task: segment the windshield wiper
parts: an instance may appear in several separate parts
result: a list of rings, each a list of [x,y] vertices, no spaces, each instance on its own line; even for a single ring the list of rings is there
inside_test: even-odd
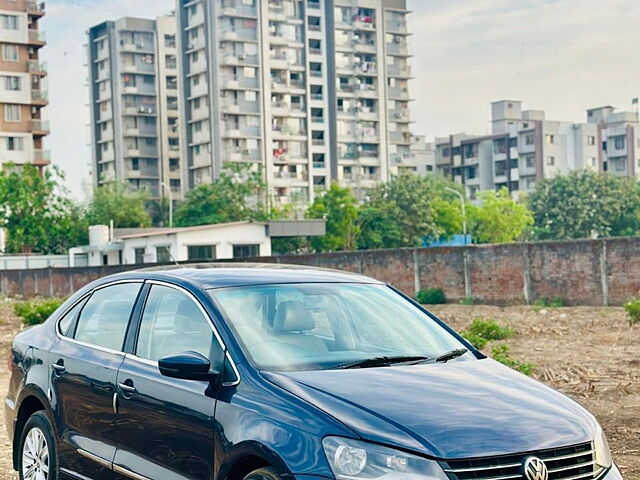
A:
[[[389,366],[396,364],[428,360],[432,357],[420,356],[383,356],[354,361],[337,365],[332,369],[346,369],[369,368],[384,366]]]
[[[467,353],[469,349],[465,348],[461,348],[459,349],[455,349],[448,352],[442,355],[441,355],[435,359],[435,362],[441,362],[445,363],[450,360],[454,359],[463,355]]]

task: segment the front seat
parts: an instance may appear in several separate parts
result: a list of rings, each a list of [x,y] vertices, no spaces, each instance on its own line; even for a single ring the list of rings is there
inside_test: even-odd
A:
[[[213,337],[213,333],[202,313],[192,301],[185,299],[179,304],[175,314],[173,332],[169,335],[161,342],[160,347],[156,353],[156,358],[161,358],[168,355],[189,351],[193,351],[202,354],[209,359]]]
[[[316,326],[316,322],[312,314],[304,308],[303,302],[299,301],[283,301],[278,305],[273,326],[273,333],[277,341],[298,347],[310,354],[327,352],[328,348],[325,342],[317,336],[304,333],[313,330]]]

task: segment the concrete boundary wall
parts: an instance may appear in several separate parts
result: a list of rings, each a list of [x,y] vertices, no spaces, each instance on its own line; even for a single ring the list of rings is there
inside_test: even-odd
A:
[[[411,295],[420,289],[436,287],[443,289],[448,299],[454,302],[470,297],[487,304],[528,304],[540,299],[561,297],[570,305],[621,305],[640,291],[640,237],[614,239],[473,246],[383,250],[283,256],[252,259],[260,262],[297,264],[344,270],[364,274],[388,283]],[[110,267],[56,268],[0,271],[0,294],[12,297],[65,296],[93,280],[109,274],[136,268],[135,266]]]

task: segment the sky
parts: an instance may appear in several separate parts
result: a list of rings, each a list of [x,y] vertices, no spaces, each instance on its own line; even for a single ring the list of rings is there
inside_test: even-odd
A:
[[[611,104],[620,109],[630,109],[632,98],[640,96],[640,1],[629,0],[408,0],[409,7],[413,12],[410,17],[413,80],[412,84],[414,132],[432,138],[460,132],[487,133],[490,128],[490,102],[503,99],[522,100],[524,108],[546,110],[548,119],[584,121],[586,108]],[[47,0],[47,14],[41,22],[47,34],[48,44],[41,52],[43,60],[48,61],[51,133],[48,139],[53,161],[66,172],[68,187],[76,198],[82,198],[90,179],[89,119],[85,40],[86,29],[105,20],[128,16],[156,17],[174,8],[174,0]]]

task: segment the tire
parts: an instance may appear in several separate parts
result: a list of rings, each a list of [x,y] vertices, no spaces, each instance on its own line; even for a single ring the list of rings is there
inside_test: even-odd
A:
[[[244,480],[281,480],[281,478],[274,469],[270,468],[262,468],[252,472],[245,477]]]
[[[20,480],[59,480],[57,448],[52,424],[44,412],[40,411],[33,414],[27,421],[23,429],[19,444],[18,459],[18,468]]]

